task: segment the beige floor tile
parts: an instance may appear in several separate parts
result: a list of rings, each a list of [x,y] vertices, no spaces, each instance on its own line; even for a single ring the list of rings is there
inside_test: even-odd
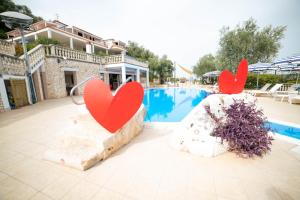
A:
[[[118,193],[108,189],[103,188],[96,192],[96,193],[92,198],[91,200],[103,200],[101,199],[106,200],[124,200],[128,199],[129,200],[128,197],[126,197]]]
[[[126,195],[135,199],[142,199],[146,200],[148,199],[150,200],[154,199],[156,194],[157,194],[159,186],[159,182],[155,181],[155,180],[140,176],[135,176],[132,180],[128,189],[125,193]]]
[[[29,199],[32,200],[51,200],[51,198],[40,192],[39,192],[36,194],[31,198]]]
[[[126,192],[130,189],[130,185],[132,182],[134,178],[134,174],[130,171],[122,170],[115,172],[114,174],[104,185],[105,188],[112,190],[117,191],[122,194],[126,194]]]
[[[26,142],[28,141],[24,142],[21,146],[16,147],[15,150],[16,151],[26,156],[28,156],[32,157],[36,156],[36,155],[46,151],[46,147],[40,144],[37,144],[33,142]]]
[[[78,183],[80,179],[72,175],[68,174],[63,174],[65,175],[62,175],[52,183],[42,190],[43,193],[50,197],[54,199],[60,199],[69,191],[74,187],[74,185]]]
[[[65,194],[62,199],[65,200],[81,200],[85,199],[88,200],[92,198],[100,188],[101,187],[95,186],[97,185],[84,181],[82,181],[76,184],[76,185],[72,187],[72,189]]]
[[[5,179],[9,176],[7,174],[0,172],[0,182],[4,179]]]
[[[267,182],[266,178],[264,181],[263,177],[260,179],[255,180],[257,181],[242,181],[241,183],[244,189],[245,193],[249,200],[254,200],[258,199],[265,200],[279,200],[281,199],[278,193],[276,188],[269,182]]]
[[[35,190],[31,187],[22,183],[15,179],[14,178],[8,177],[0,182],[0,199],[7,200],[25,200],[30,198],[36,194],[38,192]]]
[[[16,179],[20,180],[25,183],[36,189],[40,191],[44,189],[47,186],[52,183],[60,177],[63,173],[63,172],[57,170],[48,165],[46,162],[41,161],[32,159],[28,159],[20,169],[13,175]]]
[[[27,157],[21,154],[17,153],[13,155],[13,156],[6,159],[2,161],[0,161],[0,171],[5,172],[7,174],[11,175],[15,174],[15,172],[19,170],[24,164],[24,162],[27,158]]]
[[[85,179],[88,181],[98,185],[98,186],[102,186],[112,177],[116,170],[117,166],[118,165],[114,165],[109,161],[111,160],[104,160],[104,161],[98,164],[91,169],[90,168],[90,173],[87,175]]]
[[[244,188],[243,188],[239,179],[231,178],[224,178],[221,176],[216,176],[214,180],[216,191],[217,197],[220,198],[242,200],[246,200],[247,198]]]
[[[231,153],[226,153],[215,158],[205,158],[174,150],[168,146],[169,135],[172,125],[161,127],[155,125],[147,126],[141,135],[107,159],[91,169],[84,172],[42,160],[44,150],[50,145],[54,138],[54,134],[59,132],[69,121],[71,117],[77,114],[76,106],[72,104],[69,98],[46,101],[10,112],[0,114],[0,198],[20,198],[16,196],[21,192],[25,194],[24,198],[44,199],[42,198],[86,199],[91,197],[98,199],[202,199],[284,199],[292,200],[300,199],[300,157],[294,153],[290,151],[295,145],[279,140],[273,141],[272,152],[263,158],[247,159],[242,159]],[[264,106],[268,117],[299,122],[300,117],[299,112],[300,106],[291,105],[261,98],[259,103]],[[281,115],[285,112],[294,114],[288,115]],[[30,123],[34,126],[26,126]]]

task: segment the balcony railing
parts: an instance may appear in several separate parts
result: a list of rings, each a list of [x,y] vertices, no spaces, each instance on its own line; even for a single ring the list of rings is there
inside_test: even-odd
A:
[[[125,55],[124,56],[124,60],[123,62],[130,64],[136,65],[146,68],[148,68],[148,63],[143,62],[139,61],[132,57]]]
[[[15,48],[14,43],[5,41],[6,40],[0,40],[0,53],[14,56],[15,54]]]
[[[93,54],[89,54],[82,51],[72,49],[60,46],[52,45],[51,45],[43,47],[45,48],[45,55],[47,56],[51,56],[60,57],[65,59],[69,59],[82,61],[86,62],[101,63],[101,57]]]
[[[123,54],[107,56],[100,57],[100,56],[93,54],[86,53],[82,51],[72,49],[65,47],[53,45],[48,45],[50,46],[44,46],[45,50],[45,54],[46,56],[50,56],[61,57],[61,58],[77,60],[87,62],[97,63],[105,65],[113,64],[126,63],[139,66],[146,68],[148,68],[148,64],[144,62],[139,61],[132,57]]]
[[[32,73],[41,65],[44,60],[45,56],[44,49],[43,45],[39,44],[41,45],[38,45],[34,48],[29,51],[28,54],[28,58],[30,70]],[[24,55],[23,55],[18,58],[23,59],[24,59]]]
[[[34,48],[28,52],[29,65],[31,73],[32,73],[41,66],[44,61],[46,55],[47,56],[60,57],[66,59],[76,60],[85,62],[98,63],[104,65],[124,63],[130,64],[146,68],[148,68],[148,64],[137,60],[129,56],[123,54],[107,56],[101,57],[94,54],[89,54],[82,51],[72,49],[60,46],[52,45],[39,45]],[[4,74],[17,75],[25,75],[26,69],[25,61],[24,59],[24,55],[18,58],[14,56],[0,53],[0,73]]]

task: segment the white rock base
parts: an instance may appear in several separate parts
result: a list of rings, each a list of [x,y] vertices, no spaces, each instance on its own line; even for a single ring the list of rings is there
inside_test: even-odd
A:
[[[144,124],[145,109],[142,104],[140,108],[137,112],[123,127],[113,134],[109,132],[96,122],[89,113],[83,112],[73,119],[74,123],[73,126],[69,127],[65,130],[58,134],[56,142],[50,149],[45,152],[44,157],[47,160],[78,169],[85,170],[93,166],[100,161],[105,159],[124,145],[131,141],[132,139],[142,131]]]
[[[243,93],[241,94],[228,95],[224,94],[213,94],[207,97],[186,116],[180,124],[179,127],[175,128],[170,142],[171,146],[178,150],[190,152],[190,153],[206,157],[213,157],[223,153],[227,151],[228,145],[224,142],[222,145],[221,139],[213,136],[211,136],[215,127],[217,126],[216,122],[209,115],[206,110],[206,106],[211,110],[209,111],[218,118],[223,118],[221,119],[226,120],[225,115],[223,108],[227,108],[234,103],[234,100],[244,100],[245,103],[254,103],[256,98],[248,94]]]

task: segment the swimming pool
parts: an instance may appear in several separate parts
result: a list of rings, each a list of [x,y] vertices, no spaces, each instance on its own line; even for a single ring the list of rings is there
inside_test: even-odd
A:
[[[150,122],[148,121],[155,122],[179,122],[196,106],[209,94],[206,91],[197,89],[177,88],[157,88],[145,90],[143,102],[147,110],[147,113],[145,117],[145,121]]]
[[[210,94],[205,91],[197,89],[177,88],[157,88],[145,90],[143,102],[147,110],[147,113],[144,121],[149,122],[179,122],[196,106],[206,97]],[[294,138],[300,140],[300,127],[296,127],[275,122],[267,122],[266,125],[270,127],[272,131],[282,135]]]
[[[270,121],[266,123],[266,126],[270,127],[273,132],[290,137],[300,140],[300,128],[298,127],[282,124],[281,123],[271,122]]]

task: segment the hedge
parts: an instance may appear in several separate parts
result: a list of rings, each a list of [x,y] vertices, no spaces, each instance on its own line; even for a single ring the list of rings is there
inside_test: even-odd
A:
[[[258,87],[260,88],[266,84],[267,83],[275,84],[278,83],[287,83],[294,84],[296,83],[297,75],[297,74],[282,75],[266,74],[260,74],[259,77],[259,82]],[[250,89],[256,89],[257,85],[257,74],[251,73],[249,73],[247,78],[247,82],[246,83],[245,88]]]

